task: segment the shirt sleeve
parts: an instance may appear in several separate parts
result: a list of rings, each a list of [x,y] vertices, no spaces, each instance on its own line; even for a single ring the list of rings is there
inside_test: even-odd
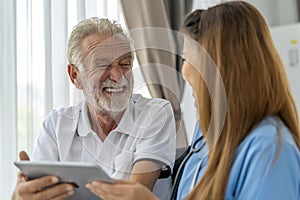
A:
[[[228,199],[250,199],[261,200],[270,199],[274,200],[289,199],[299,199],[300,195],[299,193],[300,189],[300,160],[299,151],[292,139],[290,141],[285,138],[284,133],[282,136],[281,144],[278,143],[278,136],[274,127],[271,130],[270,128],[263,130],[270,133],[271,137],[267,136],[257,137],[247,142],[247,143],[238,154],[231,171],[227,194]]]
[[[176,133],[175,122],[173,113],[170,103],[153,105],[149,108],[148,116],[144,120],[144,127],[140,128],[140,133],[138,133],[138,140],[134,154],[134,163],[140,160],[151,160],[162,163],[164,165],[168,166],[172,169],[174,164],[176,148]]]
[[[258,185],[256,199],[262,200],[267,199],[277,200],[288,199],[300,199],[300,165],[299,152],[297,153],[295,148],[293,148],[284,142],[279,156],[276,161],[276,155],[270,152],[266,153],[266,157],[261,159],[269,159],[270,162],[268,164],[269,168],[261,178],[260,184]],[[273,162],[271,162],[275,159],[274,165]]]
[[[39,161],[46,160],[59,160],[58,151],[56,140],[54,118],[55,116],[53,110],[52,112],[48,114],[43,122],[42,127],[39,133],[39,135],[34,145],[33,150],[32,156],[32,160],[41,160]]]

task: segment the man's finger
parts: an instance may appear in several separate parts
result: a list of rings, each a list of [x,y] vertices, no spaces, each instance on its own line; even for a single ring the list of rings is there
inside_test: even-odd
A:
[[[19,183],[23,182],[28,181],[28,178],[20,171],[19,170],[18,175],[17,183]]]
[[[68,184],[60,184],[58,185],[57,185],[42,191],[38,193],[37,194],[37,199],[46,199],[57,200],[61,200],[65,199],[70,196],[74,194],[74,188],[72,185]]]
[[[95,181],[93,181],[93,182],[86,185],[90,189],[99,194],[110,194],[119,196],[123,193],[121,192],[120,191],[120,187],[122,187],[122,185],[115,184],[111,184]]]
[[[30,160],[29,156],[28,155],[25,151],[21,151],[20,150],[19,155],[20,160]]]
[[[59,179],[57,177],[53,176],[47,176],[40,178],[33,180],[32,180],[21,185],[19,189],[20,193],[32,192],[33,193],[40,191],[43,188],[50,186],[59,182]]]

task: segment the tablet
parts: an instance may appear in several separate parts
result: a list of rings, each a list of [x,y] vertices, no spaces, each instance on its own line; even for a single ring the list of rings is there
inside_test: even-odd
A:
[[[99,180],[103,182],[112,183],[113,182],[109,175],[98,165],[94,163],[78,162],[60,162],[56,161],[52,162],[46,161],[15,161],[14,164],[30,179],[34,179],[42,177],[48,175],[55,175],[59,177],[61,182],[65,182],[73,184],[75,187],[75,192],[68,200],[81,200],[85,199],[94,200],[99,200],[99,198],[94,195],[90,190],[85,187],[86,183],[93,180]]]

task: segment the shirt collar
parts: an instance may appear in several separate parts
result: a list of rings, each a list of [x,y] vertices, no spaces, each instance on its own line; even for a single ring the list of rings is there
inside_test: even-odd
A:
[[[134,114],[133,110],[134,106],[134,101],[131,97],[128,107],[125,110],[118,125],[114,131],[115,131],[126,134],[130,135],[132,133],[131,130],[131,129],[133,125],[134,117],[135,117]]]
[[[78,129],[78,135],[84,137],[82,136],[86,136],[90,133],[94,132],[91,127],[91,123],[90,123],[88,115],[88,110],[87,103],[88,102],[84,101],[81,106],[81,112],[79,114],[78,126],[77,131]]]
[[[118,126],[113,130],[110,132],[117,132],[126,134],[130,135],[131,133],[131,128],[132,128],[135,117],[135,113],[133,111],[135,100],[132,99],[134,98],[131,98],[128,106],[125,110]],[[94,131],[92,130],[90,121],[88,115],[88,108],[86,100],[82,103],[81,108],[81,112],[79,113],[78,126],[77,131],[79,136],[83,137],[88,135],[89,133],[93,133]]]

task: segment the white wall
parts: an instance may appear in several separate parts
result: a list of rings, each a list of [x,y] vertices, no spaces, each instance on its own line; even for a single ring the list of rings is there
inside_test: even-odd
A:
[[[262,14],[263,15],[270,26],[276,26],[294,23],[296,23],[298,19],[297,5],[296,0],[247,0],[247,3],[248,2],[255,6]]]
[[[292,91],[296,101],[299,114],[300,112],[300,78],[299,80],[300,74],[300,22],[295,24],[291,24],[282,26],[274,27],[270,29],[275,45],[283,61],[286,71],[287,75],[289,79]]]
[[[293,23],[296,23],[298,19],[297,4],[297,0],[244,0],[247,2],[253,5],[260,11],[267,21],[270,26],[276,26]],[[217,2],[222,0],[194,0],[193,5],[193,9],[197,9],[205,7],[211,3]],[[231,1],[229,0],[223,0],[225,1]]]

